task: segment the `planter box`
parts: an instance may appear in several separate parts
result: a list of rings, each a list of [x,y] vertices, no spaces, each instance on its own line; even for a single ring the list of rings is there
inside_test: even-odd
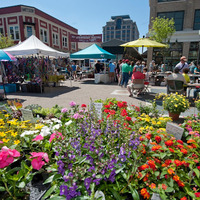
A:
[[[6,93],[12,93],[16,92],[16,84],[4,84]],[[0,89],[3,89],[3,85],[0,85]]]

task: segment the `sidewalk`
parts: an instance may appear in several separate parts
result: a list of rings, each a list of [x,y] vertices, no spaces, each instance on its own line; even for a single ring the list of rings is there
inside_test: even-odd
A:
[[[17,99],[21,100],[24,106],[32,104],[38,104],[46,108],[50,108],[57,104],[60,106],[69,108],[69,102],[73,101],[80,105],[83,104],[89,105],[90,101],[100,99],[104,100],[107,98],[115,98],[120,101],[126,101],[130,105],[135,105],[137,106],[142,105],[146,105],[146,102],[152,101],[154,98],[156,93],[160,93],[162,92],[166,93],[166,86],[151,86],[151,92],[147,94],[136,97],[129,97],[129,94],[126,88],[122,88],[115,83],[111,84],[95,84],[93,79],[84,79],[80,82],[76,81],[64,81],[62,86],[56,87],[45,87],[45,93],[25,93],[19,92],[11,94],[7,94],[7,99]],[[196,108],[192,107],[184,113],[181,113],[182,116],[187,116],[193,114],[197,114]],[[158,101],[158,109],[162,111],[162,101]]]

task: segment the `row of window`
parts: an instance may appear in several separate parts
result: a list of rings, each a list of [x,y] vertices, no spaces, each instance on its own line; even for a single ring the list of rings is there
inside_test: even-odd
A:
[[[20,39],[19,26],[10,26],[9,29],[9,33],[12,37],[13,40],[18,40]],[[46,42],[44,43],[48,43],[48,34],[46,29],[42,29],[41,27],[40,32],[40,37],[41,41]],[[53,33],[52,35],[53,41],[53,45],[55,45],[59,46],[59,35],[57,33]],[[66,48],[68,48],[68,40],[67,36],[62,36],[62,46]],[[76,44],[77,43],[73,42],[71,44],[72,49],[76,49]],[[0,34],[4,35],[4,32],[2,27],[0,27]],[[29,32],[27,31],[28,37],[30,37],[33,33],[31,32],[31,35],[28,34],[30,31]]]
[[[120,30],[118,31],[106,31],[106,35],[111,35],[109,34],[114,35],[115,32],[116,35],[120,33],[121,34],[122,33],[123,34],[127,34],[125,33],[130,34],[131,31],[129,30],[121,30],[123,31]],[[133,33],[134,35],[134,32]]]
[[[120,28],[125,29],[130,29],[130,25],[126,26],[122,26],[121,28],[121,24],[120,26],[117,26],[116,29],[122,29]],[[106,28],[108,30],[114,30],[116,28],[113,26],[109,27],[108,25]],[[135,27],[132,28],[135,29]]]
[[[180,31],[183,30],[184,15],[184,11],[175,11],[173,12],[162,12],[157,14],[158,17],[165,18],[174,19],[176,31]],[[195,10],[194,19],[193,31],[194,30],[200,30],[200,10]]]
[[[158,0],[158,2],[166,2],[177,1],[181,1],[179,0]]]

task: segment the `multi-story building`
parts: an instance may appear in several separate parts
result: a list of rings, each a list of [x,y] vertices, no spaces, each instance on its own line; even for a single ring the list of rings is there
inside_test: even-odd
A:
[[[199,29],[200,31],[200,0],[149,0],[150,10],[150,18],[149,29],[152,25],[151,19],[157,17],[174,18],[176,31],[170,39],[170,48],[166,55],[166,61],[170,64],[174,66],[179,60],[182,55],[186,56],[189,61],[195,60],[199,60],[199,54],[200,34]],[[158,64],[160,60],[161,62],[162,57],[158,50],[150,48],[148,50],[148,61],[155,59]]]
[[[69,52],[76,52],[78,49],[78,43],[70,41],[70,34],[78,34],[78,30],[75,28],[49,15],[43,12],[36,8],[28,6],[22,5],[17,5],[15,6],[0,8],[0,33],[4,35],[11,35],[16,44],[20,41],[23,41],[30,36],[34,35],[47,45],[51,47],[60,51]]]
[[[136,23],[131,20],[129,15],[124,15],[120,16],[112,16],[110,20],[111,21],[106,22],[106,24],[103,28],[103,42],[107,42],[114,39],[123,40],[121,41],[127,42],[131,41],[136,40],[139,38],[139,32]]]

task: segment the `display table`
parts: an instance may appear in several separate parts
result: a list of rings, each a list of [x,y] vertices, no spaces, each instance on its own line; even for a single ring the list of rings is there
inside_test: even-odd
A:
[[[99,74],[95,74],[95,81],[94,79],[95,83],[101,83],[99,82],[108,83],[109,81],[109,75],[107,74],[103,74],[97,73]]]

